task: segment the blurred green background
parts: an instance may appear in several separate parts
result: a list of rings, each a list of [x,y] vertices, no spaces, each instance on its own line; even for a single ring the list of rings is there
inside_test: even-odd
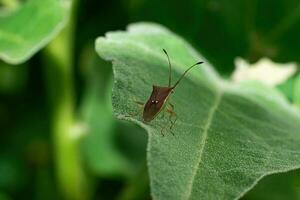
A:
[[[94,48],[94,39],[112,30],[124,30],[129,23],[140,21],[150,21],[162,24],[188,41],[211,62],[222,76],[228,77],[234,69],[234,58],[242,57],[250,62],[254,62],[263,57],[268,57],[277,62],[300,62],[300,0],[230,0],[188,0],[184,1],[164,0],[78,0],[74,6],[72,15],[66,29],[44,49],[23,64],[10,65],[0,61],[0,200],[21,199],[121,199],[151,199],[146,164],[146,152],[147,136],[144,130],[130,123],[116,120],[113,116],[110,97],[113,81],[111,64],[103,61],[96,55]],[[284,175],[275,175],[262,181],[245,199],[284,199],[300,188],[299,172],[295,171]],[[277,88],[293,103],[299,104],[299,72]],[[60,124],[67,123],[70,117],[73,121],[71,137],[61,138],[57,134]],[[55,52],[57,43],[68,49],[66,55]],[[67,66],[62,76],[56,65]],[[2,0],[0,4],[2,10],[8,5]],[[67,116],[59,114],[66,106]],[[280,187],[277,183],[286,183]]]

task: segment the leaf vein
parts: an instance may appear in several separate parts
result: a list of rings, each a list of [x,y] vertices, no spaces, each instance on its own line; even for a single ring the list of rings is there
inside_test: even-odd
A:
[[[200,149],[198,159],[198,161],[192,173],[192,178],[188,186],[188,188],[186,196],[187,197],[183,199],[190,199],[192,192],[193,187],[195,178],[197,174],[197,172],[202,161],[203,154],[205,146],[208,136],[208,132],[210,128],[214,115],[217,109],[220,104],[223,93],[221,92],[217,92],[215,100],[208,114],[208,116],[203,132],[203,137],[200,143]]]

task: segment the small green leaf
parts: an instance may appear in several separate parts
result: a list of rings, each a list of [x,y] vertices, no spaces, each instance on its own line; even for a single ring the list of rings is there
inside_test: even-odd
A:
[[[160,25],[144,23],[130,25],[127,32],[120,31],[107,33],[105,37],[98,38],[96,42],[96,50],[103,59],[113,61],[113,65],[115,80],[112,98],[115,115],[119,118],[133,121],[146,129],[149,135],[147,153],[151,190],[154,199],[238,199],[248,191],[261,179],[267,175],[296,169],[300,167],[300,154],[299,150],[300,138],[300,113],[289,105],[279,92],[257,83],[253,84],[235,84],[226,82],[219,77],[207,61],[182,39]],[[146,101],[151,92],[152,84],[166,86],[168,81],[168,64],[162,48],[166,49],[170,56],[173,69],[173,83],[187,67],[198,61],[205,61],[204,65],[199,68],[193,69],[172,95],[170,101],[174,104],[178,119],[173,129],[175,136],[168,133],[163,138],[160,133],[162,127],[170,125],[169,118],[161,115],[148,124],[142,123],[141,116],[133,117],[127,117],[140,110],[134,101]]]
[[[27,0],[25,3],[8,15],[0,16],[0,59],[12,64],[17,64],[25,61],[52,40],[65,24],[69,8],[70,0]]]

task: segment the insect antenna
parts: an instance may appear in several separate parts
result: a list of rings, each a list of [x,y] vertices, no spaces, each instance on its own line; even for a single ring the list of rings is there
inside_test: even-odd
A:
[[[172,86],[171,85],[171,65],[169,57],[167,52],[164,48],[163,50],[167,57],[169,65],[169,78],[168,87]]]
[[[182,75],[179,79],[174,85],[173,88],[175,88],[180,82],[189,70],[193,68],[194,66],[199,65],[205,62],[197,62],[197,63],[188,68]]]

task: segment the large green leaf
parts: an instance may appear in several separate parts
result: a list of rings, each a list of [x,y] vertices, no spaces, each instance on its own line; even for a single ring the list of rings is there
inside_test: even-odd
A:
[[[20,63],[25,61],[49,42],[53,39],[53,38],[63,27],[66,21],[66,16],[69,9],[70,0],[28,0],[17,9],[6,15],[0,17],[0,58],[9,63],[14,64]]]
[[[248,191],[263,177],[270,174],[287,171],[300,167],[300,115],[298,110],[294,110],[277,91],[253,83],[240,85],[234,85],[219,78],[207,61],[182,39],[163,27],[155,24],[142,23],[131,25],[126,32],[120,31],[107,33],[105,37],[98,38],[96,42],[96,50],[102,58],[113,61],[113,66],[115,79],[112,99],[115,114],[118,118],[133,121],[146,129],[149,135],[147,152],[152,194],[154,199],[237,199],[242,196]],[[169,100],[174,104],[178,119],[173,130],[175,137],[169,133],[164,137],[160,134],[161,126],[169,126],[168,117],[159,116],[149,124],[142,123],[141,116],[132,117],[139,109],[134,101],[146,101],[150,94],[152,85],[167,85],[168,64],[161,48],[168,50],[173,66],[173,75],[175,80],[182,74],[183,70],[197,61],[205,61],[204,65],[192,71],[178,87]]]

